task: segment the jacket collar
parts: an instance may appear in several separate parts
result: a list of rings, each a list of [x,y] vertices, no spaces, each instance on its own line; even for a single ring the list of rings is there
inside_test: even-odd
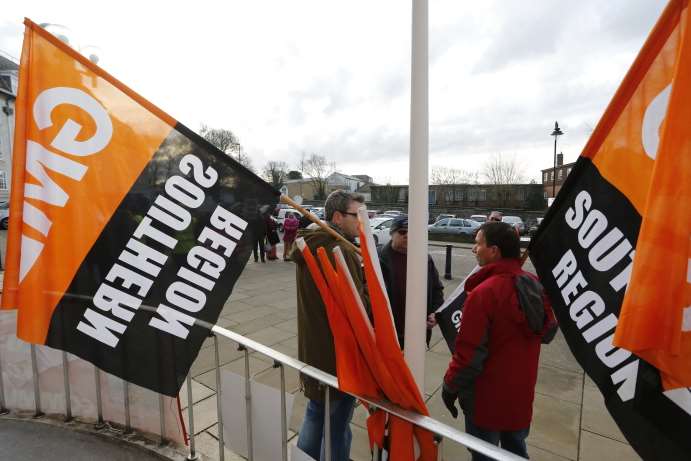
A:
[[[488,264],[480,268],[480,270],[468,278],[465,285],[466,290],[470,291],[489,278],[496,275],[507,274],[517,274],[522,271],[520,259],[516,258],[503,258],[495,262]]]

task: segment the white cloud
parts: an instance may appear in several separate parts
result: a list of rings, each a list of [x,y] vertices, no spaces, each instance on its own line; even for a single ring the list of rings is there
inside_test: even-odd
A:
[[[294,166],[302,152],[319,152],[336,161],[341,172],[370,175],[382,182],[405,182],[408,174],[411,3],[394,0],[337,2],[309,1],[147,2],[124,0],[110,7],[83,1],[59,2],[28,0],[4,5],[0,29],[0,50],[19,57],[23,15],[37,22],[59,23],[69,27],[74,43],[98,46],[101,66],[195,131],[201,123],[234,130],[257,167],[269,160],[283,160]],[[487,156],[496,153],[515,155],[529,177],[538,179],[540,169],[551,165],[553,141],[549,134],[557,119],[565,133],[558,142],[568,161],[574,161],[664,6],[664,0],[614,0],[605,3],[594,0],[566,3],[552,0],[467,2],[452,0],[430,0],[430,164],[478,170]]]

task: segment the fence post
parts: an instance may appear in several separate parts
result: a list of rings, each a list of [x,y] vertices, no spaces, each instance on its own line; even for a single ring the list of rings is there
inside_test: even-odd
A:
[[[4,377],[2,369],[2,357],[0,353],[0,415],[4,415],[9,413],[9,411],[6,407],[5,397],[4,390]]]
[[[186,380],[187,384],[187,408],[188,412],[189,432],[188,436],[189,440],[189,452],[186,458],[189,461],[196,461],[198,458],[195,447],[194,416],[193,411],[193,399],[192,392],[191,375],[191,371],[188,375]]]
[[[34,395],[35,411],[34,418],[42,417],[44,415],[41,408],[41,399],[40,392],[39,375],[37,363],[36,348],[36,344],[31,344],[30,347],[32,368],[34,391]]]
[[[446,245],[445,271],[444,277],[447,281],[452,279],[451,268],[452,246],[453,245]]]
[[[288,443],[287,438],[287,426],[286,403],[285,391],[286,387],[284,367],[283,364],[275,360],[273,367],[275,368],[279,368],[280,374],[281,410],[281,421],[282,443],[282,461],[288,461],[287,446]]]
[[[70,387],[69,374],[69,366],[67,354],[65,351],[62,351],[63,376],[65,395],[65,422],[70,422],[72,419]]]
[[[330,461],[332,459],[331,454],[331,429],[330,406],[330,389],[327,384],[325,387],[324,416],[324,445],[325,459]]]

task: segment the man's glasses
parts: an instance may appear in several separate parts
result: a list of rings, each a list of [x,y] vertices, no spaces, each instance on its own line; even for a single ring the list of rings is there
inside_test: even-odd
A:
[[[399,235],[403,236],[407,235],[408,231],[407,229],[400,229],[396,231]]]
[[[357,218],[358,217],[358,213],[352,212],[341,211],[340,213],[344,215],[349,215]]]

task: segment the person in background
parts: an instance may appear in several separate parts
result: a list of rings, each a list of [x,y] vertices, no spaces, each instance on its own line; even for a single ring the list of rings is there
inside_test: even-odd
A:
[[[251,222],[253,233],[252,249],[254,261],[255,263],[260,261],[265,264],[266,244],[266,212],[261,210]]]
[[[487,219],[487,221],[492,222],[501,222],[503,217],[503,213],[499,211],[492,211],[489,215]]]
[[[266,228],[266,251],[268,260],[274,260],[278,259],[276,253],[276,246],[280,241],[277,231],[277,225],[272,215],[270,214],[266,214],[264,223]]]
[[[442,395],[443,402],[454,418],[459,414],[454,401],[458,400],[465,417],[465,428],[468,433],[523,457],[528,458],[526,442],[531,422],[541,343],[551,341],[558,327],[549,300],[537,278],[521,269],[519,238],[509,224],[500,222],[486,222],[479,228],[473,248],[480,270],[469,277],[465,284],[467,296],[452,358],[443,380]],[[471,450],[473,461],[481,461],[492,459]]]
[[[404,344],[406,297],[407,255],[407,248],[408,216],[399,216],[394,219],[390,228],[391,241],[379,249],[379,256],[382,273],[391,305],[394,322],[400,346],[403,350]],[[436,324],[436,319],[434,313],[443,303],[444,299],[442,283],[432,258],[428,256],[428,261],[426,321],[427,331],[426,341],[428,346],[431,336],[431,330]]]
[[[336,375],[336,361],[333,335],[330,328],[325,306],[299,249],[294,247],[291,258],[296,264],[298,332],[298,359],[327,373]],[[305,375],[300,376],[305,396],[309,399],[297,444],[298,448],[316,460],[324,461],[324,404],[325,388],[320,382]],[[330,388],[330,423],[332,459],[327,461],[348,461],[352,437],[349,423],[353,413],[355,400],[352,396]],[[358,210],[365,200],[361,195],[339,190],[329,195],[325,203],[325,217],[329,226],[348,240],[352,242],[358,234]],[[360,259],[355,250],[319,227],[315,229],[301,229],[298,233],[315,256],[319,247],[323,246],[333,263],[332,251],[337,245],[341,249],[348,268],[365,307],[369,310],[369,298],[366,291]]]
[[[283,261],[289,261],[288,255],[290,254],[291,248],[296,237],[298,228],[299,226],[299,222],[294,213],[287,213],[283,225],[284,234],[283,237]]]

